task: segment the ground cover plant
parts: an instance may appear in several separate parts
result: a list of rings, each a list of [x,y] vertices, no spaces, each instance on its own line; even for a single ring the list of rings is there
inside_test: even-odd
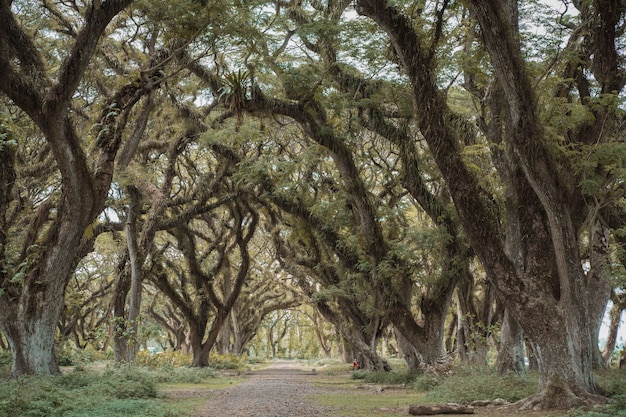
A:
[[[438,403],[456,403],[467,404],[477,400],[493,400],[499,398],[514,403],[535,393],[538,376],[536,372],[529,372],[523,376],[515,376],[499,377],[495,369],[488,367],[457,367],[445,375],[435,375],[431,373],[412,373],[404,369],[395,369],[390,372],[346,371],[337,371],[337,367],[333,367],[333,371],[328,373],[329,378],[317,380],[317,384],[332,388],[327,392],[317,396],[315,400],[324,405],[337,409],[338,415],[370,417],[379,416],[391,411],[401,415],[400,409],[411,404]],[[582,407],[571,411],[534,412],[528,411],[528,415],[546,417],[626,417],[626,371],[614,369],[597,373],[597,381],[611,401],[605,406]],[[498,416],[498,411],[491,409],[477,409],[477,415]]]
[[[224,370],[209,368],[198,369],[166,363],[176,361],[173,355],[166,355],[163,364],[114,366],[100,363],[64,369],[63,375],[7,379],[9,363],[0,364],[0,417],[90,417],[94,416],[121,417],[181,417],[189,415],[209,401],[211,391],[229,388],[246,379],[240,369],[232,369],[236,362],[222,356],[220,364]],[[404,366],[395,366],[391,372],[351,371],[349,365],[329,360],[302,364],[303,369],[316,368],[314,383],[323,392],[314,396],[313,401],[332,410],[328,415],[333,417],[358,415],[364,417],[405,415],[407,406],[414,404],[455,402],[467,405],[475,400],[488,400],[502,398],[512,403],[530,395],[535,391],[538,376],[533,371],[524,376],[499,377],[493,368],[485,367],[454,367],[445,375],[408,371]],[[626,417],[626,371],[614,369],[597,373],[597,381],[611,400],[608,405],[574,409],[570,411],[528,412],[529,417]],[[477,416],[499,416],[498,411],[493,409],[477,409]]]
[[[159,390],[165,387],[199,385],[220,388],[233,382],[223,378],[217,378],[214,369],[195,369],[165,365],[158,368],[135,366],[105,367],[103,369],[93,366],[85,368],[79,367],[65,371],[62,375],[10,379],[4,378],[0,380],[0,417],[93,417],[97,416],[118,417],[176,417],[181,416],[196,403],[176,404],[159,395]],[[5,366],[2,370],[2,375],[6,375],[8,370]]]
[[[100,371],[78,369],[70,373],[57,376],[32,377],[4,380],[0,384],[0,417],[40,417],[85,417],[98,416],[119,417],[126,416],[174,417],[176,416],[157,400],[157,386],[154,377],[136,368],[120,367],[122,368],[111,368]]]

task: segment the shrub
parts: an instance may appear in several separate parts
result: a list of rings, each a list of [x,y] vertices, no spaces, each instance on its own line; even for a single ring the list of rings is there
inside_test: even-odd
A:
[[[124,399],[128,398],[139,399],[155,398],[157,394],[156,383],[153,377],[146,371],[139,367],[121,367],[107,370],[102,376],[99,381],[103,391],[107,393],[111,396],[118,399]]]
[[[585,410],[578,410],[573,412],[568,415],[571,417],[626,417],[626,396],[621,395],[613,397],[608,405],[594,409],[593,411]]]
[[[6,350],[0,350],[0,366],[10,366],[12,363],[12,355],[10,351]]]
[[[212,368],[200,368],[180,367],[164,366],[164,367],[153,369],[151,372],[156,382],[161,384],[168,383],[188,383],[197,384],[206,381],[207,379],[216,377],[215,372]]]
[[[239,356],[227,354],[223,355],[215,353],[211,353],[209,359],[209,363],[212,368],[217,369],[225,370],[226,369],[240,369],[244,368],[247,362],[245,356]]]
[[[596,407],[593,411],[585,410],[579,410],[571,414],[571,417],[626,417],[626,385],[624,382],[626,379],[626,370],[622,369],[611,369],[613,370],[604,371],[597,374],[597,381],[601,388],[605,390],[606,394],[610,397],[610,401],[608,405],[601,407]]]
[[[137,353],[135,360],[137,365],[141,365],[156,368],[167,366],[179,367],[184,366],[189,366],[192,361],[192,356],[189,354],[184,354],[179,351],[167,351],[155,353],[152,353],[148,351],[141,351]]]
[[[367,371],[361,370],[357,370],[353,372],[352,371],[351,377],[352,379],[357,380],[363,380],[365,379],[367,375]]]
[[[136,356],[136,365],[148,366],[154,368],[160,368],[168,366],[173,367],[184,367],[189,366],[192,362],[192,354],[183,354],[178,351],[171,351],[159,352],[154,354],[148,351],[139,351]],[[209,364],[211,368],[224,370],[229,369],[240,369],[244,368],[248,359],[244,356],[231,355],[229,354],[223,355],[211,352],[209,359]]]
[[[419,374],[416,372],[410,372],[407,370],[400,371],[393,371],[387,372],[381,371],[365,372],[363,379],[368,383],[373,383],[389,385],[404,385],[412,383],[416,378]],[[353,373],[353,379],[360,379],[354,377],[354,373],[355,374],[362,371],[358,371]]]
[[[132,401],[124,400],[113,400],[103,404],[99,404],[97,407],[89,406],[80,410],[73,410],[63,415],[63,417],[98,417],[102,416],[111,417],[176,417],[177,414],[158,405],[151,401],[143,400],[136,400]]]
[[[136,367],[130,368],[113,368],[100,372],[92,372],[78,371],[58,376],[34,377],[0,381],[0,416],[5,417],[94,417],[98,416],[117,417],[174,417],[174,413],[154,400],[157,394],[155,378],[145,369]]]
[[[428,392],[440,385],[444,377],[432,375],[433,374],[424,373],[424,374],[417,376],[414,382],[413,387],[414,390],[422,392]]]
[[[73,345],[66,343],[55,347],[55,353],[59,366],[78,366],[88,364],[98,360],[102,360],[106,358],[106,354],[95,350],[91,346],[84,349],[80,349]]]
[[[466,403],[476,400],[481,400],[502,398],[510,402],[514,402],[529,396],[535,392],[538,383],[537,375],[533,374],[524,377],[518,376],[499,377],[495,372],[487,369],[461,370],[456,375],[437,377],[438,381],[425,381],[433,385],[428,391],[427,397],[432,399],[436,402],[449,402]]]
[[[626,384],[623,383],[626,379],[626,369],[613,369],[597,373],[596,378],[597,382],[600,387],[605,390],[606,394],[610,397],[622,396],[626,396]]]

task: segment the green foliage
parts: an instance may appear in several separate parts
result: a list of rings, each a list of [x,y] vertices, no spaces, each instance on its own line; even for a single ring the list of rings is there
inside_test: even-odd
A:
[[[393,371],[390,372],[380,371],[369,372],[360,370],[352,373],[352,379],[361,379],[368,383],[382,384],[387,385],[406,385],[414,382],[418,374],[407,370]]]
[[[154,368],[158,368],[166,366],[174,367],[187,366],[191,364],[192,358],[191,354],[183,354],[178,351],[170,351],[160,352],[153,354],[149,351],[141,351],[136,354],[135,360],[137,365],[146,366]]]
[[[601,387],[606,393],[610,397],[617,397],[621,396],[626,400],[626,385],[624,382],[626,379],[626,370],[622,369],[614,369],[605,371],[596,375],[596,379],[598,383]]]
[[[95,350],[89,346],[84,349],[80,349],[72,344],[67,343],[55,347],[55,352],[58,364],[61,366],[80,366],[89,364],[98,361],[107,359],[105,353]]]
[[[11,365],[12,363],[12,355],[10,351],[6,350],[0,350],[0,366],[4,366]]]
[[[366,377],[368,372],[364,370],[358,370],[353,372],[352,371],[351,377],[352,379],[357,380],[365,380]]]
[[[58,376],[36,377],[14,380],[4,380],[0,382],[0,416],[7,417],[29,416],[64,417],[93,417],[97,416],[118,417],[149,417],[174,417],[175,414],[156,401],[156,379],[142,368],[113,368],[100,372],[86,372],[78,370],[72,373]]]
[[[156,384],[151,375],[142,368],[132,367],[122,367],[118,369],[111,369],[105,372],[101,381],[104,391],[109,393],[113,397],[119,399],[125,399],[130,398],[139,399],[156,398]]]
[[[139,351],[136,356],[136,364],[149,367],[157,371],[164,369],[169,370],[175,369],[179,372],[192,363],[192,355],[188,354],[183,354],[177,351],[172,351],[160,352],[153,354],[148,351]],[[213,370],[218,369],[241,369],[245,367],[247,362],[245,356],[229,355],[223,355],[211,352],[209,359],[210,368],[206,371],[213,376]]]
[[[610,403],[608,405],[595,409],[591,411],[587,410],[578,410],[568,415],[572,417],[626,417],[626,395],[621,395],[611,399]]]
[[[533,374],[525,377],[509,376],[500,378],[495,371],[488,369],[477,370],[461,370],[455,375],[443,377],[438,377],[434,381],[432,377],[422,376],[418,381],[422,378],[429,378],[416,383],[416,387],[429,388],[427,397],[434,402],[449,402],[466,403],[475,400],[502,398],[510,402],[514,402],[532,395],[536,390],[538,379],[537,375]]]
[[[619,185],[607,181],[607,174],[611,174],[609,178],[622,178],[626,172],[626,145],[621,142],[610,142],[602,144],[596,144],[592,146],[586,146],[581,148],[576,167],[582,172],[583,178],[580,183],[580,187],[584,194],[598,197],[605,193],[609,193],[615,186],[619,187]],[[616,190],[621,193],[620,189]]]
[[[209,363],[212,368],[217,369],[240,369],[244,368],[246,364],[246,360],[245,356],[239,356],[227,354],[226,355],[222,355],[215,353],[211,353],[209,357]]]
[[[424,373],[416,378],[413,385],[413,389],[420,392],[428,392],[434,389],[441,384],[443,378],[434,375],[429,373]]]
[[[158,368],[150,369],[150,373],[158,384],[171,384],[175,383],[192,384],[206,383],[207,380],[216,378],[215,369],[206,367],[207,368],[175,367],[166,365]]]

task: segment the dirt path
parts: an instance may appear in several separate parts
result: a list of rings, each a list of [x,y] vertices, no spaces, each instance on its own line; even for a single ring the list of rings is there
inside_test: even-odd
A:
[[[327,417],[326,411],[312,402],[310,396],[315,394],[320,390],[309,383],[314,376],[311,369],[302,369],[298,363],[287,361],[274,361],[266,369],[250,372],[245,381],[230,388],[213,392],[208,402],[188,417]]]

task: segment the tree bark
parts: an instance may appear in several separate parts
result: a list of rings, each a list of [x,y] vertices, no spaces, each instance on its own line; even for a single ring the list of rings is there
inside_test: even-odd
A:
[[[591,221],[589,257],[590,269],[586,275],[589,297],[589,304],[591,332],[591,345],[596,348],[592,351],[593,359],[594,369],[607,369],[608,364],[603,358],[602,353],[599,348],[599,333],[605,314],[606,308],[612,292],[611,286],[609,244],[609,230],[596,221]]]
[[[498,210],[475,176],[469,171],[461,156],[460,145],[464,139],[471,140],[474,134],[471,127],[464,123],[449,109],[436,81],[436,55],[420,41],[409,19],[385,1],[357,0],[357,12],[373,19],[387,32],[400,61],[410,80],[417,109],[416,114],[418,125],[438,166],[446,180],[468,238],[503,302],[535,345],[540,369],[540,381],[537,394],[526,402],[527,407],[566,408],[600,400],[592,371],[592,346],[588,293],[579,252],[576,213],[572,212],[566,192],[570,189],[555,170],[555,164],[544,142],[545,136],[535,108],[536,102],[519,48],[512,35],[511,26],[501,3],[484,0],[471,1],[497,75],[507,100],[509,119],[507,141],[512,158],[522,173],[517,190],[527,212],[527,231],[537,230],[538,234],[522,241],[526,263],[518,266],[507,254],[500,239]],[[539,242],[538,235],[548,238]]]
[[[602,358],[607,368],[610,366],[611,359],[616,347],[618,331],[620,326],[622,313],[626,308],[626,299],[620,295],[619,296],[613,293],[611,297],[613,304],[609,314],[610,319],[609,330],[606,345],[602,352]]]
[[[500,335],[500,343],[497,361],[498,375],[503,376],[510,374],[519,375],[525,374],[525,364],[523,331],[517,322],[505,308],[505,311],[501,326]]]
[[[31,118],[45,136],[60,172],[62,185],[60,195],[52,195],[42,207],[47,207],[48,214],[54,206],[55,218],[51,223],[33,222],[34,237],[41,233],[38,245],[27,242],[25,256],[20,262],[24,279],[7,281],[4,275],[0,287],[8,290],[0,298],[0,326],[8,339],[14,358],[12,374],[16,376],[40,373],[58,373],[59,369],[54,354],[54,336],[64,301],[64,290],[77,262],[90,248],[89,234],[93,234],[92,223],[103,209],[112,178],[115,159],[125,122],[121,116],[135,105],[143,90],[144,83],[140,82],[122,88],[113,99],[114,107],[107,109],[100,121],[103,129],[96,144],[98,151],[95,171],[91,172],[92,161],[88,162],[70,112],[70,103],[109,22],[133,0],[116,0],[102,3],[99,7],[88,7],[84,25],[78,34],[71,50],[66,54],[55,78],[59,82],[53,83],[47,73],[47,66],[44,60],[45,53],[40,53],[31,37],[22,28],[11,11],[11,1],[0,1],[0,43],[5,46],[0,49],[0,89]]]

